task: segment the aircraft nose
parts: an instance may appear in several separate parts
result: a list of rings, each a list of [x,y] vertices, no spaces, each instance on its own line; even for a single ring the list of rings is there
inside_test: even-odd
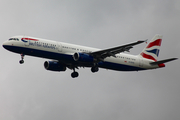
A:
[[[5,41],[2,46],[6,49],[7,49],[8,43],[9,42]]]

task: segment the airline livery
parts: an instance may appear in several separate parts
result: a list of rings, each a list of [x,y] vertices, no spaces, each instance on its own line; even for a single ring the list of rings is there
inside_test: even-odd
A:
[[[104,50],[77,45],[76,45],[60,42],[31,37],[25,36],[16,36],[12,37],[7,41],[3,43],[3,47],[8,50],[17,53],[21,55],[21,60],[18,62],[23,65],[24,61],[24,56],[27,55],[44,58],[51,59],[50,61],[46,61],[44,62],[44,66],[46,70],[55,71],[66,71],[66,68],[73,70],[72,75],[71,73],[72,78],[78,77],[80,75],[74,70],[79,68],[80,67],[90,67],[92,72],[98,72],[99,68],[103,68],[112,70],[123,71],[136,71],[152,69],[165,67],[165,63],[174,60],[178,58],[174,58],[158,61],[157,60],[159,53],[162,40],[162,36],[160,35],[155,35],[150,42],[139,55],[132,55],[123,53],[123,52],[128,51],[134,46],[148,41],[146,40],[142,40],[128,44],[107,49],[102,49]]]

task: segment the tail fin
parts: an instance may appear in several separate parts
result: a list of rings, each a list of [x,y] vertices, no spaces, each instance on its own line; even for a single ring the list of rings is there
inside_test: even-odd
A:
[[[147,46],[148,47],[144,48],[144,50],[140,53],[140,57],[141,56],[144,58],[149,59],[154,61],[158,61],[157,60],[159,53],[162,40],[162,36],[160,35],[155,35]]]

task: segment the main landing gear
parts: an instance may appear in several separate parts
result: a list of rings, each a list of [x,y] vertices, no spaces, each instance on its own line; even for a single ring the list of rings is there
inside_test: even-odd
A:
[[[94,63],[94,66],[92,66],[91,71],[92,72],[94,73],[99,71],[98,63]]]
[[[79,75],[79,73],[75,71],[75,68],[73,68],[73,73],[71,73],[71,77],[74,78],[78,77]]]
[[[74,78],[78,77],[79,75],[79,73],[75,71],[75,67],[74,67],[70,69],[73,69],[73,72],[71,73],[71,77]],[[99,71],[99,67],[96,65],[92,67],[91,70],[93,73],[98,72]],[[78,69],[78,68],[77,67],[77,69]]]
[[[99,71],[99,70],[98,66],[95,66],[91,68],[91,71],[94,73]]]
[[[24,60],[24,54],[21,54],[21,60],[18,62],[21,64],[25,63],[24,62],[23,58]]]

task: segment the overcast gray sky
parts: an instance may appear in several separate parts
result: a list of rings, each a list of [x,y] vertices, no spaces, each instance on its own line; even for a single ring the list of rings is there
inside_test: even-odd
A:
[[[3,120],[84,120],[174,120],[180,120],[180,64],[179,60],[168,63],[165,68],[138,72],[120,72],[101,69],[98,73],[92,74],[88,68],[78,70],[80,76],[76,79],[72,79],[70,75],[72,71],[68,70],[65,72],[51,72],[44,69],[43,64],[46,59],[25,56],[25,64],[19,65],[20,55],[7,51],[0,46],[1,61],[0,68],[0,119]],[[1,0],[0,9],[0,13],[1,17],[0,22],[0,38],[1,44],[13,35],[24,35],[83,45],[102,49],[116,46],[144,39],[150,39],[156,34],[163,34],[163,40],[159,59],[164,59],[174,57],[180,58],[180,0],[150,0],[152,1],[138,0],[134,1],[130,0],[59,0]],[[130,54],[138,54],[147,44],[142,44],[132,48]]]

